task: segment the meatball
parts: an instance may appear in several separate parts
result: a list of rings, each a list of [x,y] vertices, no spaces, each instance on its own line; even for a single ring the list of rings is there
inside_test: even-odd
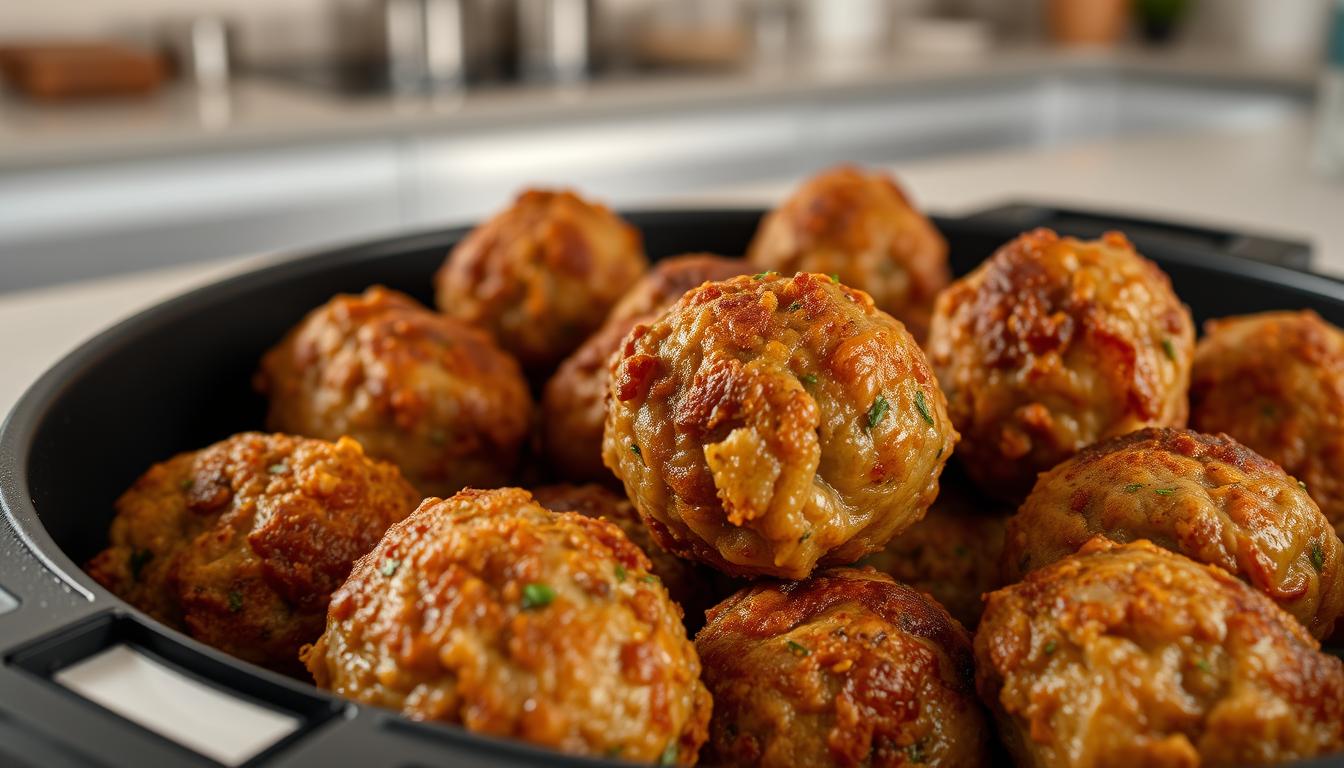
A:
[[[692,562],[678,558],[654,543],[647,528],[629,501],[599,485],[560,485],[536,487],[532,492],[537,503],[555,512],[575,512],[591,518],[601,518],[616,524],[628,538],[647,555],[651,563],[651,572],[660,579],[671,597],[683,610],[687,627],[693,630],[703,625],[705,610],[713,605],[718,588],[712,572]]]
[[[711,700],[699,679],[700,661],[680,622],[680,612],[650,570],[649,560],[611,522],[543,509],[523,490],[509,488],[490,491],[465,490],[448,500],[431,499],[386,534],[380,545],[355,565],[348,581],[333,595],[325,633],[304,655],[317,685],[363,703],[396,709],[412,719],[458,723],[475,732],[516,738],[573,754],[617,756],[629,761],[693,764],[706,735]]]
[[[977,767],[988,764],[986,721],[975,693],[971,640],[966,631],[930,598],[871,569],[836,568],[824,571],[801,583],[767,582],[741,590],[710,612],[709,622],[695,639],[714,704],[706,763],[739,766],[893,766],[917,764]]]
[[[899,323],[874,307],[871,297],[820,275],[802,273],[790,278],[766,273],[703,285],[689,292],[659,319],[632,329],[614,360],[603,459],[622,481],[657,542],[679,556],[703,560],[730,575],[805,578],[817,565],[846,564],[883,547],[892,537],[923,517],[938,491],[938,477],[957,439],[942,395],[919,347]]]
[[[1344,749],[1344,663],[1319,651],[1314,638],[1270,600],[1218,568],[1202,565],[1142,540],[1121,546],[1099,538],[1085,545],[1079,553],[1028,575],[1025,581],[991,594],[975,640],[978,689],[999,720],[999,731],[1017,764],[1052,768],[1070,766],[1227,766],[1275,763]]]
[[[397,464],[424,494],[449,495],[466,486],[493,487],[509,482],[530,427],[531,399],[518,365],[481,331],[428,310],[404,294],[375,286],[359,296],[341,295],[311,313],[262,359],[257,388],[269,397],[268,429],[329,439],[345,435],[356,438],[370,454]]]
[[[345,437],[334,443],[276,434],[243,433],[195,452],[184,453],[151,467],[117,500],[107,548],[87,563],[86,570],[100,584],[159,621],[237,657],[289,675],[300,676],[299,649],[322,634],[329,597],[346,578],[355,560],[373,548],[388,527],[408,515],[421,498],[393,465],[367,458],[358,443]]]
[[[703,254],[695,254],[666,259],[657,263],[613,309],[603,326],[562,363],[546,385],[542,401],[544,456],[560,476],[575,481],[612,482],[612,473],[602,464],[601,447],[609,378],[609,360],[627,334],[637,323],[651,321],[690,289],[707,281],[724,279],[745,273],[749,269],[744,261]]]
[[[510,207],[476,228],[454,248],[435,277],[437,305],[443,313],[491,331],[503,348],[515,355],[529,372],[548,372],[598,327],[614,304],[647,268],[640,232],[602,205],[590,202],[569,191],[527,190]]]
[[[1190,394],[1192,427],[1209,432],[1225,432],[1275,462],[1306,484],[1307,489],[1340,535],[1344,535],[1344,332],[1309,311],[1275,312],[1211,321],[1205,325],[1205,337],[1196,348]]]
[[[901,320],[918,341],[925,337],[935,296],[950,282],[947,242],[925,215],[916,209],[891,175],[845,166],[823,172],[808,180],[762,222],[748,250],[748,259],[755,268],[790,273],[803,271],[837,275],[842,283],[869,292],[878,308]]]
[[[1093,445],[1043,475],[1009,524],[1002,560],[1005,584],[1018,581],[1026,571],[1047,565],[1071,554],[1097,534],[1118,542],[1146,539],[1202,563],[1218,566],[1265,593],[1318,637],[1326,636],[1344,607],[1344,547],[1309,495],[1276,465],[1224,435],[1212,436],[1187,430],[1150,428]]]
[[[1092,442],[1147,426],[1185,426],[1194,327],[1187,308],[1178,301],[1164,272],[1136,252],[1122,235],[1110,232],[1098,241],[1082,241],[1039,229],[1019,236],[938,297],[929,342],[930,359],[947,396],[952,420],[964,438],[958,453],[971,478],[988,494],[1015,503],[1029,491],[1036,476]]]
[[[1000,586],[999,560],[1003,549],[1006,514],[996,505],[952,484],[945,477],[939,495],[925,518],[891,540],[884,549],[859,561],[890,575],[898,581],[928,593],[947,609],[951,615],[969,629],[977,626],[983,607],[982,595]]]

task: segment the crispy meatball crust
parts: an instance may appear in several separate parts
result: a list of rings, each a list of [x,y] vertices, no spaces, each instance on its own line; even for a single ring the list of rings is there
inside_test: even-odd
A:
[[[264,357],[255,383],[271,399],[266,425],[274,430],[329,439],[347,435],[356,438],[371,455],[395,462],[423,493],[447,495],[467,486],[497,486],[510,481],[528,432],[532,401],[517,363],[501,351],[484,332],[428,310],[404,294],[374,286],[361,295],[340,295],[312,312]]]
[[[1311,311],[1267,313],[1214,320],[1205,324],[1205,336],[1196,347],[1191,387],[1191,426],[1204,431],[1227,433],[1277,463],[1306,484],[1309,492],[1340,535],[1344,535],[1344,333]]]
[[[1227,766],[1276,763],[1344,749],[1344,664],[1323,652],[1303,627],[1261,594],[1220,569],[1202,565],[1144,541],[1118,545],[1098,537],[1077,554],[1029,574],[1023,582],[991,594],[975,640],[978,689],[999,718],[1000,732],[1018,764],[1052,768],[1066,766]]]
[[[1190,314],[1173,293],[1168,277],[1154,264],[1140,256],[1123,236],[1113,232],[1094,242],[1062,237],[1040,228],[1009,242],[972,273],[956,282],[938,298],[928,346],[931,361],[948,398],[952,420],[963,437],[959,457],[974,481],[987,493],[1015,504],[1028,492],[1037,476],[1092,442],[1147,426],[1184,426],[1194,335]]]
[[[528,371],[547,373],[600,325],[610,309],[647,268],[640,232],[604,206],[583,199],[571,191],[533,190],[524,191],[510,207],[476,228],[454,248],[435,277],[437,307],[444,313],[492,332],[501,346],[516,356]]]
[[[1118,542],[1146,539],[1202,563],[1220,567],[1266,594],[1319,638],[1327,635],[1344,608],[1344,546],[1308,494],[1281,468],[1225,435],[1213,436],[1187,430],[1149,428],[1091,446],[1043,475],[1009,524],[1002,560],[1005,584],[1018,581],[1026,571],[1052,563],[1072,553],[1097,534]]]
[[[707,281],[723,280],[750,271],[745,261],[704,254],[693,254],[660,260],[614,308],[601,328],[560,364],[559,368],[546,384],[542,401],[542,430],[544,455],[560,477],[575,481],[612,482],[614,478],[602,462],[601,449],[609,381],[609,362],[628,332],[639,322],[650,322],[687,291]]]
[[[1001,586],[999,563],[1004,544],[1006,513],[1002,507],[950,482],[944,477],[938,498],[930,508],[926,517],[890,541],[884,549],[861,560],[859,565],[867,565],[890,575],[897,581],[928,593],[949,611],[951,615],[968,628],[976,627],[983,609],[983,595]]]
[[[790,274],[799,271],[838,275],[841,282],[870,293],[877,307],[901,320],[916,339],[924,340],[934,299],[950,280],[946,241],[926,216],[916,209],[894,179],[886,173],[865,171],[844,165],[821,173],[806,181],[787,201],[763,220],[750,246],[747,258],[754,267]]]
[[[297,677],[304,673],[298,659],[299,648],[321,635],[329,598],[345,579],[354,561],[374,547],[387,528],[410,513],[421,498],[393,465],[367,458],[358,443],[345,437],[335,443],[276,434],[243,433],[198,451],[181,454],[150,468],[117,500],[107,548],[87,563],[86,571],[103,586],[156,619],[239,658]]]
[[[708,625],[695,638],[714,703],[706,763],[737,766],[893,766],[923,764],[938,766],[982,766],[988,764],[986,720],[975,695],[971,641],[966,631],[930,598],[871,569],[835,568],[798,583],[767,582],[741,590],[711,611]]]
[[[899,323],[873,306],[870,296],[820,275],[801,273],[791,278],[770,274],[740,277],[694,288],[654,323],[636,325],[614,359],[603,458],[621,480],[659,544],[677,555],[702,560],[731,575],[804,578],[819,564],[846,564],[881,548],[895,535],[921,518],[938,493],[938,477],[957,439],[943,397],[919,347]]]
[[[569,753],[614,756],[643,763],[661,758],[691,765],[705,737],[711,701],[699,677],[699,659],[680,622],[680,612],[650,570],[649,560],[612,523],[572,513],[554,513],[539,506],[525,490],[510,488],[489,491],[465,490],[448,500],[428,499],[355,566],[348,581],[333,595],[325,634],[304,654],[317,685],[363,703],[396,709],[412,719],[458,723],[475,732],[516,738]]]
[[[635,508],[627,499],[602,486],[594,484],[577,485],[557,484],[532,489],[532,493],[537,503],[555,512],[575,512],[586,517],[605,519],[617,525],[627,537],[647,555],[651,563],[651,572],[660,579],[671,597],[683,610],[685,624],[693,630],[703,625],[705,612],[714,602],[718,586],[711,571],[693,562],[676,557],[655,543]]]

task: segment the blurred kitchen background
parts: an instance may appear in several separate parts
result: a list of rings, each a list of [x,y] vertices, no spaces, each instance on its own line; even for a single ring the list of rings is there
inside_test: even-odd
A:
[[[891,165],[1005,149],[1035,151],[1142,136],[1249,131],[1281,125],[1307,126],[1286,141],[1315,146],[1283,160],[1297,163],[1315,152],[1313,178],[1325,178],[1344,155],[1344,31],[1335,33],[1335,69],[1329,68],[1331,26],[1344,26],[1343,0],[420,0],[10,0],[0,3],[0,69],[7,84],[0,98],[0,292],[243,254],[302,248],[469,220],[500,207],[524,184],[572,184],[617,206],[628,207],[792,178],[839,161]]]

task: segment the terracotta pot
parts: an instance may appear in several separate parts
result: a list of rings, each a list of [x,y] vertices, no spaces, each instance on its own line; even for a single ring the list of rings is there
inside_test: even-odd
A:
[[[1130,0],[1047,0],[1047,23],[1052,40],[1065,45],[1111,45],[1117,42],[1124,32],[1129,20]]]

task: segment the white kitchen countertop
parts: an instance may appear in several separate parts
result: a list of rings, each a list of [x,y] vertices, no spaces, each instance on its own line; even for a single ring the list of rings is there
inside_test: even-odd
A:
[[[1344,276],[1344,179],[1316,177],[1309,169],[1310,125],[1295,119],[1273,128],[1248,132],[1187,135],[1105,142],[1057,149],[1000,151],[913,162],[894,168],[922,208],[954,215],[1008,200],[1043,202],[1151,216],[1312,241],[1318,270]],[[44,370],[81,341],[122,318],[164,298],[277,257],[250,257],[178,267],[0,296],[0,412],[6,412],[24,389]],[[767,206],[784,196],[797,179],[784,180],[669,201],[669,205]]]
[[[941,56],[897,51],[874,58],[847,61],[799,56],[783,66],[701,74],[621,75],[587,84],[565,87],[525,86],[479,89],[429,98],[382,95],[351,97],[273,79],[242,77],[225,93],[204,93],[176,85],[148,97],[65,104],[32,104],[0,90],[0,172],[40,169],[88,162],[381,136],[496,129],[505,126],[544,125],[567,120],[765,103],[793,99],[832,99],[851,93],[893,93],[903,88],[995,83],[1016,78],[1081,76],[1165,78],[1242,88],[1260,87],[1311,92],[1320,64],[1296,60],[1258,60],[1236,51],[1208,48],[1137,49],[1068,49],[1037,46],[998,48],[980,55]]]

